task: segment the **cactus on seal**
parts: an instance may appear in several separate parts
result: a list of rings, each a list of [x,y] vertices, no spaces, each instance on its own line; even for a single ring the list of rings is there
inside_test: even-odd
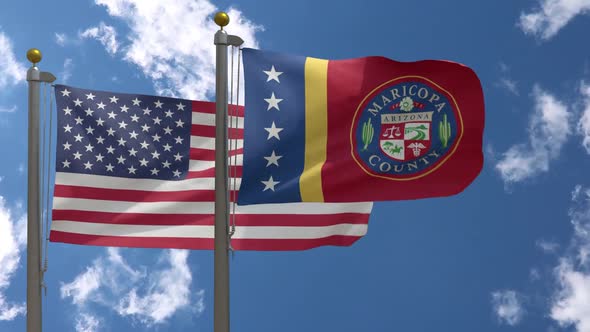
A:
[[[444,149],[445,148],[446,148],[448,144],[449,140],[451,136],[451,129],[450,124],[447,120],[447,116],[446,113],[443,117],[443,120],[439,122],[439,137],[442,143]]]
[[[372,142],[374,134],[374,129],[371,122],[371,121],[370,117],[363,125],[362,132],[362,140],[364,144],[363,151],[367,149],[368,145]]]

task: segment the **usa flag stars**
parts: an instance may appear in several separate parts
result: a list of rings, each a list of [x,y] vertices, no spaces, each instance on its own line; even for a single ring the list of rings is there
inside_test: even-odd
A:
[[[180,180],[186,177],[189,166],[190,132],[192,118],[190,101],[162,97],[122,94],[86,90],[63,86],[56,86],[56,99],[62,99],[60,104],[67,106],[58,110],[58,138],[56,168],[58,172],[77,173],[132,178],[140,178],[170,180]]]

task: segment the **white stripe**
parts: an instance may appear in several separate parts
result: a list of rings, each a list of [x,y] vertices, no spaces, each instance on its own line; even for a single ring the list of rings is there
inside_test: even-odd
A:
[[[214,226],[192,225],[183,225],[162,227],[161,225],[131,225],[109,224],[80,222],[61,220],[53,220],[51,228],[54,231],[101,236],[142,237],[212,238],[214,237]],[[236,232],[233,237],[235,239],[311,239],[327,237],[334,235],[361,236],[365,235],[369,226],[365,224],[339,224],[330,226],[312,227],[241,226],[236,228]]]
[[[210,137],[194,136],[190,136],[190,148],[197,148],[209,150],[215,150],[215,138]],[[243,139],[238,139],[236,140],[228,141],[228,148],[231,144],[232,149],[239,149],[243,147]]]
[[[192,112],[192,124],[197,125],[215,126],[215,114],[204,113],[196,112]],[[228,126],[232,128],[238,128],[243,129],[243,117],[237,117],[237,127],[236,124],[236,117],[228,117]]]
[[[175,181],[168,180],[136,179],[116,177],[59,172],[56,172],[55,185],[62,185],[79,186],[108,189],[133,190],[162,192],[194,190],[214,190],[214,178],[198,178]],[[241,179],[236,179],[237,184],[241,183]]]
[[[120,213],[174,214],[214,214],[214,202],[132,202],[54,197],[54,210],[70,210],[93,211]],[[299,215],[304,215],[311,214],[316,215],[346,213],[354,213],[369,214],[373,203],[287,203],[285,204],[271,204],[240,206],[236,206],[236,214],[261,214],[270,215],[274,214]]]
[[[209,169],[213,169],[215,166],[215,162],[213,161],[208,161],[190,160],[189,163],[189,171],[201,171]],[[232,157],[228,158],[228,162],[235,166],[242,166],[243,164],[243,154],[238,154],[235,159]]]

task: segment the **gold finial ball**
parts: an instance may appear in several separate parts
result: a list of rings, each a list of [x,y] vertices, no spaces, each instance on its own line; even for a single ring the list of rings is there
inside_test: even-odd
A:
[[[42,57],[41,51],[35,48],[34,48],[27,50],[27,59],[34,64],[38,63],[41,61]]]
[[[223,27],[228,25],[230,20],[228,14],[224,12],[219,12],[215,14],[214,19],[215,23],[219,26],[223,28]]]

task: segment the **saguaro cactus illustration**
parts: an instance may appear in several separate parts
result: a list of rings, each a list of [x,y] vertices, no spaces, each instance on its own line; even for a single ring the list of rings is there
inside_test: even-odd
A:
[[[363,150],[367,150],[368,145],[372,142],[374,134],[374,129],[371,122],[371,121],[370,117],[363,125],[362,132],[362,140],[364,144]]]
[[[442,143],[444,149],[448,146],[449,139],[451,136],[451,129],[450,124],[447,120],[447,116],[446,114],[443,116],[443,120],[439,122],[439,137]]]

